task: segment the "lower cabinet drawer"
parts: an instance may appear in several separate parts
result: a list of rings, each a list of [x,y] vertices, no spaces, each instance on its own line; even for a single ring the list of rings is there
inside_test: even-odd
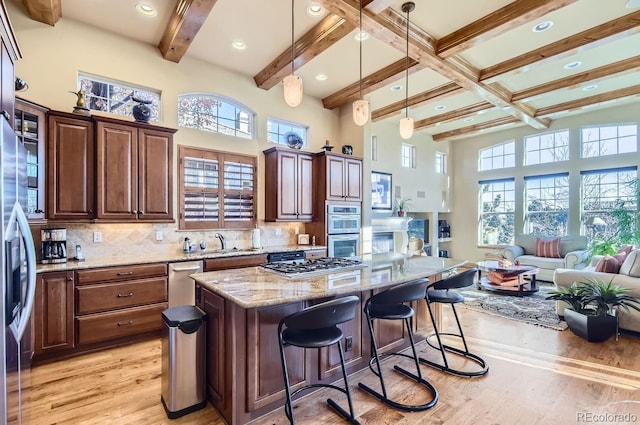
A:
[[[161,329],[162,323],[162,312],[169,306],[165,303],[148,306],[131,308],[113,312],[88,315],[80,317],[76,317],[78,345],[93,343],[142,333]]]
[[[76,315],[92,313],[143,305],[153,304],[167,301],[167,277],[157,277],[122,283],[112,283],[96,285],[90,285],[80,286],[76,288]]]

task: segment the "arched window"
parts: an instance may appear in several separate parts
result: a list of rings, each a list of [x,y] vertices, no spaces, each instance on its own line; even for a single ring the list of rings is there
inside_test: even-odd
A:
[[[217,133],[248,139],[255,139],[255,113],[245,106],[225,97],[201,93],[197,94],[187,94],[178,96],[178,126]]]

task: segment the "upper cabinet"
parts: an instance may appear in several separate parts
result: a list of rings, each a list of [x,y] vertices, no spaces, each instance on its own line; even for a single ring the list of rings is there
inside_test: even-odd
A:
[[[325,200],[334,200],[362,202],[362,159],[355,157],[327,152],[316,153],[317,166],[315,166],[316,174],[316,186],[319,194],[318,199],[322,199],[322,194],[325,194]]]
[[[313,154],[294,150],[287,148],[274,147],[265,151],[265,221],[313,221]]]
[[[140,220],[173,221],[173,199],[172,195],[173,185],[173,135],[176,130],[135,124],[100,117],[95,119],[97,128],[96,144],[97,148],[97,209],[96,218],[120,221],[136,221]]]
[[[15,76],[14,65],[17,60],[21,58],[21,54],[14,34],[10,23],[8,14],[5,5],[4,1],[0,3],[0,105],[0,109],[2,116],[9,124],[13,129],[14,123],[15,85]]]
[[[14,128],[18,139],[22,142],[26,149],[27,153],[27,183],[28,196],[26,213],[29,220],[40,220],[44,219],[45,199],[45,148],[44,144],[45,140],[45,119],[47,108],[16,97],[15,105]]]
[[[51,220],[85,220],[95,218],[95,147],[94,124],[91,118],[51,110],[48,115],[47,160],[46,166],[47,172],[47,218]]]

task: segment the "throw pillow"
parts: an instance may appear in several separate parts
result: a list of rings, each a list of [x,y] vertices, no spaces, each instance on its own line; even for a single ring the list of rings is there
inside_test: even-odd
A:
[[[617,252],[617,254],[621,254],[623,253],[626,255],[630,254],[634,249],[634,246],[632,245],[623,245]]]
[[[602,259],[600,259],[596,265],[595,270],[596,272],[613,273],[617,274],[619,271],[621,266],[621,262],[615,257],[609,255],[605,255]]]
[[[626,256],[626,257],[620,268],[620,274],[628,275],[634,277],[640,277],[640,250],[635,250]]]
[[[539,257],[557,258],[561,258],[560,253],[559,247],[560,243],[560,238],[550,239],[552,240],[545,240],[540,238],[536,238],[536,248],[535,255]]]

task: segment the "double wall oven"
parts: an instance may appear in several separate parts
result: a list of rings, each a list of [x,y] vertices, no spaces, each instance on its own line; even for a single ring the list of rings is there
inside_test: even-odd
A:
[[[328,257],[353,258],[359,258],[360,254],[361,230],[361,208],[360,204],[355,205],[333,204],[327,204],[327,237]]]

